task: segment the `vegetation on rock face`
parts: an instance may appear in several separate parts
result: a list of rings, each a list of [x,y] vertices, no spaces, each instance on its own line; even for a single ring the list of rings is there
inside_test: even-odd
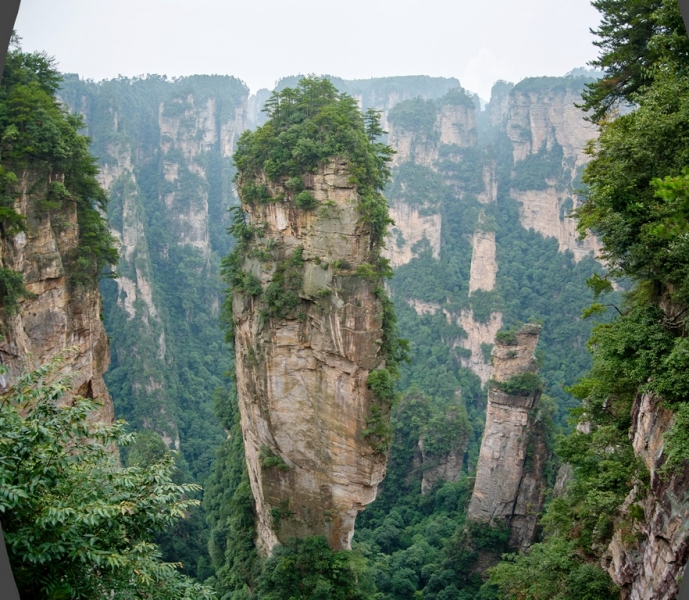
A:
[[[509,395],[522,396],[528,396],[537,393],[543,389],[543,383],[537,375],[529,372],[525,372],[514,376],[505,381],[499,381],[491,380],[489,385]]]
[[[391,149],[384,144],[374,140],[382,133],[375,110],[362,115],[354,99],[339,92],[329,80],[308,77],[300,79],[296,88],[286,88],[279,92],[274,92],[264,108],[268,115],[268,122],[254,131],[246,131],[239,140],[234,158],[238,172],[237,181],[243,201],[247,203],[274,200],[268,195],[253,192],[262,185],[255,182],[262,175],[272,182],[284,177],[289,183],[307,173],[315,173],[319,165],[334,157],[347,157],[347,172],[362,199],[360,210],[365,221],[370,227],[374,245],[382,243],[386,228],[390,221],[387,215],[387,205],[382,193],[390,173],[387,165],[391,157]],[[313,208],[302,191],[294,200],[303,208]]]
[[[62,79],[55,67],[54,61],[44,53],[24,53],[19,46],[19,38],[13,37],[12,47],[8,53],[0,88],[0,218],[3,234],[11,236],[26,227],[25,219],[15,211],[15,201],[21,194],[20,179],[35,185],[38,181],[37,193],[45,196],[43,202],[47,208],[57,210],[69,205],[76,205],[79,232],[78,245],[72,254],[63,259],[72,283],[94,287],[104,268],[117,263],[118,254],[102,214],[107,205],[107,196],[96,180],[97,166],[88,149],[89,139],[77,132],[85,125],[79,116],[69,114],[57,100],[56,94]],[[4,268],[2,301],[6,308],[12,308],[18,298],[26,293]]]
[[[162,562],[158,548],[152,541],[154,534],[184,517],[186,511],[197,502],[184,497],[199,486],[173,484],[174,461],[169,452],[145,466],[119,467],[114,448],[133,443],[134,435],[125,433],[123,422],[107,425],[91,422],[89,417],[96,403],[77,397],[65,402],[65,394],[71,391],[67,382],[57,375],[57,363],[53,362],[21,378],[0,400],[0,516],[13,573],[22,597],[90,599],[114,594],[117,598],[212,598],[211,590],[180,574],[178,564]]]

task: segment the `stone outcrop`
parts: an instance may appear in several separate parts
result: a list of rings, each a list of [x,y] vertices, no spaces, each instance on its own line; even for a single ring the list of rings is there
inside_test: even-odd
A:
[[[466,519],[485,522],[505,522],[511,529],[511,544],[515,547],[526,547],[534,540],[538,516],[545,496],[545,484],[543,478],[543,462],[547,456],[543,442],[539,439],[538,430],[535,426],[538,415],[537,408],[541,391],[531,391],[518,394],[503,392],[499,385],[525,373],[533,373],[538,369],[534,354],[541,327],[534,325],[524,325],[510,343],[497,342],[492,352],[493,366],[492,378],[494,382],[489,388],[486,421],[476,472],[475,484]]]
[[[477,199],[481,204],[495,204],[497,200],[498,189],[497,174],[497,166],[496,161],[493,160],[483,165],[482,173],[482,177],[484,189],[478,194]]]
[[[540,78],[533,80],[528,78],[513,88],[510,94],[506,124],[506,130],[513,147],[513,159],[516,163],[544,148],[551,149],[556,143],[563,149],[564,163],[576,167],[586,164],[587,160],[584,150],[587,143],[598,136],[595,125],[585,120],[585,114],[574,103],[581,103],[582,82],[576,79],[560,78]]]
[[[434,167],[439,155],[440,145],[456,145],[462,148],[471,148],[476,146],[478,141],[476,125],[476,108],[470,101],[458,102],[452,100],[454,92],[450,92],[447,97],[435,102],[435,121],[431,130],[410,129],[393,121],[389,123],[389,144],[396,152],[393,159],[393,166],[409,161],[429,167]],[[464,94],[459,90],[457,94]]]
[[[632,410],[632,426],[630,434],[635,454],[642,460],[650,474],[650,484],[647,494],[640,493],[638,484],[631,490],[620,511],[621,517],[603,562],[613,580],[621,589],[621,600],[673,600],[677,598],[680,581],[685,571],[689,554],[689,467],[669,475],[659,472],[665,462],[664,437],[673,425],[674,415],[662,406],[659,398],[651,394],[638,394]]]
[[[532,228],[546,237],[553,237],[557,239],[560,251],[571,251],[577,261],[592,253],[594,257],[599,256],[601,245],[598,239],[591,235],[587,236],[584,240],[580,240],[575,221],[567,216],[570,210],[575,207],[573,199],[564,190],[559,190],[554,186],[550,186],[543,190],[529,190],[525,191],[511,190],[511,196],[521,203],[520,212],[520,219],[523,226],[528,229]]]
[[[472,310],[463,310],[456,321],[468,335],[459,341],[458,345],[470,351],[472,356],[460,358],[462,365],[472,370],[481,380],[484,385],[488,382],[492,368],[490,362],[484,355],[483,349],[488,345],[492,345],[496,335],[502,326],[502,312],[491,313],[489,320],[485,322],[476,321]]]
[[[6,391],[22,371],[35,369],[60,355],[65,358],[60,371],[71,378],[74,393],[100,401],[102,405],[91,418],[108,424],[114,420],[113,406],[102,376],[110,362],[109,346],[101,318],[101,298],[96,282],[73,286],[69,276],[74,272],[74,253],[79,242],[79,229],[75,202],[66,202],[57,208],[48,208],[42,204],[47,195],[49,178],[30,171],[24,171],[19,182],[21,192],[15,203],[15,210],[26,217],[26,231],[13,236],[3,235],[0,239],[0,258],[2,265],[23,275],[25,287],[34,296],[22,299],[16,313],[4,309],[1,322],[0,358],[8,373],[0,379],[0,391]],[[51,181],[63,181],[56,174]]]
[[[275,544],[296,536],[325,535],[334,549],[350,548],[356,514],[375,499],[377,488],[385,473],[386,450],[370,432],[373,422],[389,423],[389,406],[379,403],[366,384],[370,371],[384,366],[380,346],[382,335],[382,304],[376,293],[377,282],[355,275],[357,267],[371,260],[372,241],[358,211],[359,195],[349,180],[346,160],[333,160],[313,175],[302,179],[319,206],[311,210],[298,209],[282,185],[266,182],[273,196],[284,192],[286,200],[245,206],[251,226],[262,228],[263,236],[254,240],[241,268],[258,279],[265,291],[277,270],[292,264],[292,277],[298,278],[298,304],[285,315],[270,314],[266,301],[235,291],[233,303],[237,388],[248,470],[256,507],[259,550],[266,555]]]
[[[463,463],[467,445],[468,435],[461,436],[453,442],[447,450],[439,454],[434,453],[429,451],[426,438],[423,434],[418,441],[418,450],[420,455],[419,466],[422,472],[421,491],[422,495],[428,494],[439,481],[452,482],[457,481],[463,469]],[[445,426],[449,428],[457,428],[457,411],[451,409],[445,412]]]
[[[344,81],[335,79],[333,83],[342,91],[346,92],[356,100],[363,111],[370,107],[381,112],[381,126],[385,131],[389,130],[388,114],[393,107],[402,102],[413,98],[432,99],[442,98],[449,90],[459,88],[461,83],[455,78],[420,76],[400,76],[402,77],[380,78]]]

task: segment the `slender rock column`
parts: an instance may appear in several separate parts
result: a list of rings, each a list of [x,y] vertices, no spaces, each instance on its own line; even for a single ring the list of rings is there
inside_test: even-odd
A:
[[[524,326],[510,339],[498,340],[492,352],[493,362],[493,374],[489,386],[486,422],[476,473],[475,484],[467,518],[482,522],[502,521],[511,527],[511,544],[516,547],[528,546],[534,538],[538,514],[544,498],[543,465],[546,455],[539,431],[534,426],[535,411],[541,396],[540,388],[528,386],[528,374],[536,374],[537,365],[534,354],[541,326],[529,324]]]

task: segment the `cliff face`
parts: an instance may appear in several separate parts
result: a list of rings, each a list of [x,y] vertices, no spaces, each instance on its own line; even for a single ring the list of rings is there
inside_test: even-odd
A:
[[[545,495],[545,486],[543,478],[543,462],[547,456],[543,441],[539,439],[535,423],[540,392],[535,391],[520,395],[509,394],[500,389],[499,384],[507,382],[513,377],[537,371],[534,353],[541,327],[526,324],[517,333],[515,343],[508,344],[497,342],[492,352],[493,362],[492,378],[496,383],[489,388],[486,421],[476,473],[475,485],[467,515],[467,519],[488,522],[495,520],[504,522],[511,527],[511,545],[518,547],[528,546],[534,539],[538,517]]]
[[[305,185],[321,207],[311,210],[298,209],[283,186],[268,184],[271,194],[287,193],[287,201],[244,206],[252,226],[262,228],[263,236],[255,239],[241,268],[259,279],[264,289],[277,273],[292,269],[298,285],[298,304],[287,315],[266,317],[267,307],[258,299],[235,291],[233,305],[235,328],[236,379],[247,463],[258,516],[258,544],[265,555],[275,544],[296,536],[326,535],[332,548],[350,548],[356,514],[375,498],[377,487],[384,475],[386,457],[368,433],[374,419],[388,421],[389,407],[378,406],[366,383],[369,373],[381,364],[382,307],[373,282],[353,273],[370,258],[371,238],[358,213],[359,194],[349,181],[346,160],[335,160],[322,167],[316,175],[303,177]]]
[[[414,246],[424,239],[428,241],[434,258],[440,258],[440,239],[442,220],[441,214],[421,214],[421,209],[410,205],[399,199],[392,199],[389,213],[395,224],[392,228],[386,244],[384,256],[390,260],[390,264],[394,269],[410,262],[415,255]]]
[[[576,195],[577,177],[588,158],[584,151],[587,143],[597,137],[597,127],[585,120],[585,114],[574,105],[580,101],[584,80],[551,78],[526,79],[510,91],[505,117],[504,101],[496,104],[496,119],[504,120],[504,128],[511,142],[515,172],[523,175],[510,192],[511,197],[521,203],[520,218],[524,228],[532,228],[545,236],[557,238],[561,251],[569,250],[573,253],[576,261],[593,252],[596,256],[600,250],[600,243],[592,235],[582,241],[578,240],[575,221],[566,215],[579,203]],[[546,168],[547,160],[556,163]],[[541,166],[535,165],[539,159]]]
[[[468,439],[467,431],[463,431],[460,435],[454,438],[448,446],[440,451],[435,450],[424,435],[419,438],[418,445],[419,458],[418,465],[422,471],[421,492],[424,496],[429,493],[439,481],[451,482],[455,481],[461,476]],[[445,412],[444,426],[451,430],[462,430],[459,417],[459,409],[455,410],[450,409]]]
[[[114,418],[113,406],[102,376],[110,362],[109,346],[101,318],[101,297],[96,284],[74,285],[69,279],[74,270],[74,256],[79,240],[76,204],[64,201],[61,206],[48,208],[45,202],[50,181],[65,181],[59,174],[50,177],[31,171],[24,171],[19,182],[20,194],[15,203],[15,210],[26,217],[26,231],[13,236],[1,235],[0,240],[0,259],[5,267],[21,273],[26,287],[34,296],[21,300],[18,310],[13,313],[5,312],[1,323],[3,339],[0,343],[0,358],[8,372],[0,381],[0,390],[5,392],[23,370],[35,369],[62,353],[65,358],[61,371],[72,378],[73,388],[76,394],[99,400],[103,405],[92,418],[109,424]]]
[[[672,426],[674,417],[671,412],[662,407],[659,399],[651,394],[638,394],[632,412],[633,423],[630,433],[635,453],[644,463],[650,474],[650,485],[647,494],[640,493],[638,484],[631,490],[621,509],[622,523],[618,526],[603,562],[615,583],[620,586],[622,600],[674,600],[679,592],[679,582],[684,573],[689,553],[689,467],[668,477],[658,473],[664,462],[664,435]],[[644,510],[642,518],[634,518],[631,513],[633,507]]]
[[[416,127],[411,127],[402,119],[393,117],[389,125],[389,144],[396,152],[394,159],[395,166],[409,161],[433,168],[438,158],[440,145],[456,145],[462,148],[477,146],[476,109],[471,100],[460,102],[454,102],[452,96],[448,100],[442,99],[436,102],[434,120],[431,127],[421,130]]]
[[[237,139],[247,125],[247,89],[239,81],[229,77],[198,76],[171,81],[155,76],[140,79],[107,81],[97,84],[68,77],[60,93],[64,102],[83,113],[101,168],[100,181],[109,193],[108,215],[111,231],[120,243],[121,255],[117,279],[102,283],[105,322],[112,339],[113,365],[105,376],[119,414],[138,429],[147,428],[158,432],[169,447],[180,450],[185,458],[194,457],[192,469],[207,470],[223,432],[213,414],[215,390],[227,384],[222,377],[229,367],[229,357],[217,319],[222,298],[218,258],[229,251],[227,208],[238,200],[233,195],[231,158]]]

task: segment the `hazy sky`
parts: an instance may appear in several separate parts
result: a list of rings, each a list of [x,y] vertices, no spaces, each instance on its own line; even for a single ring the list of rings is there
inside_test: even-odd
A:
[[[458,78],[464,87],[488,99],[492,83],[499,79],[517,81],[527,76],[562,74],[591,60],[597,53],[589,29],[598,25],[598,12],[583,0],[308,0],[22,0],[16,25],[25,50],[45,50],[57,58],[61,70],[97,80],[107,78],[155,73],[171,76],[195,74],[231,74],[245,81],[254,92],[261,87],[272,88],[277,79],[287,75],[312,73],[336,75],[347,79],[420,74]]]

